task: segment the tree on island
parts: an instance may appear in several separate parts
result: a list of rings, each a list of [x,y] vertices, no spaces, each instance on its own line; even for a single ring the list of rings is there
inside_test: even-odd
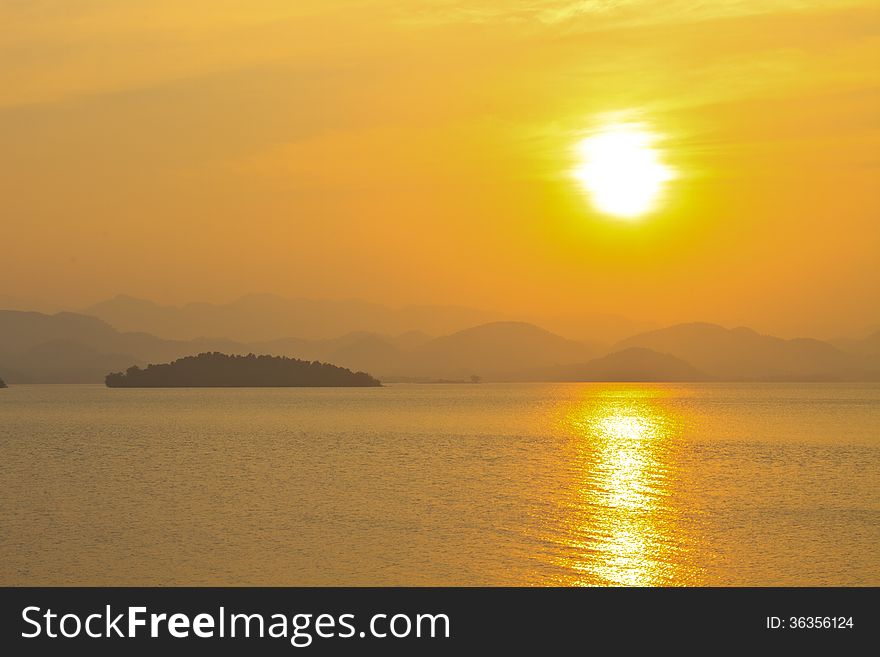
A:
[[[167,364],[150,364],[144,369],[134,366],[123,372],[108,374],[105,379],[106,387],[370,387],[381,386],[381,382],[364,372],[356,372],[330,364],[275,356],[250,354],[246,356],[230,355],[217,352],[211,352],[182,358]]]
[[[2,380],[4,379],[0,378],[0,389],[8,387],[7,386],[7,384]]]

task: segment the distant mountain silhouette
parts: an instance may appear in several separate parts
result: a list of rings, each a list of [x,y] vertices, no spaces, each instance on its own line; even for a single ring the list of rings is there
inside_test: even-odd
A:
[[[867,356],[880,356],[880,329],[861,339],[841,339],[833,341],[832,344],[843,351],[856,355]]]
[[[394,337],[365,332],[355,332],[329,340],[312,341],[299,339],[285,339],[252,344],[253,348],[264,352],[331,361],[350,368],[371,371],[384,378],[405,379],[467,379],[474,373],[489,379],[508,378],[514,373],[531,368],[585,361],[598,353],[598,347],[565,339],[536,326],[521,322],[492,322],[433,339],[423,334],[410,333]]]
[[[327,360],[365,371],[378,372],[388,372],[400,369],[405,360],[405,352],[396,346],[388,339],[378,335],[364,335],[357,339],[341,345],[331,350],[326,356]]]
[[[617,315],[584,312],[578,308],[568,310],[565,314],[554,313],[541,314],[528,318],[533,322],[553,332],[579,341],[598,342],[608,345],[634,334],[657,328],[656,324]]]
[[[792,380],[880,380],[880,356],[872,353],[873,335],[851,346],[850,354],[827,343],[808,339],[785,340],[744,329],[727,329],[713,324],[684,324],[639,334],[618,343],[610,352],[599,345],[572,341],[526,322],[491,322],[434,338],[416,330],[392,336],[369,331],[354,331],[329,339],[285,338],[247,343],[218,338],[170,340],[139,332],[120,332],[100,319],[74,313],[45,314],[19,311],[0,311],[0,374],[7,382],[101,382],[108,371],[120,371],[129,367],[169,361],[204,352],[235,354],[260,353],[335,364],[353,371],[369,371],[381,379],[401,381],[468,380],[473,374],[487,381],[547,380]]]
[[[687,323],[640,334],[616,343],[614,350],[632,347],[641,347],[672,355],[683,360],[709,375],[722,380],[856,380],[877,378],[878,373],[870,370],[861,360],[843,352],[829,344],[818,340],[802,338],[788,340],[760,334],[748,328],[727,329],[718,325],[703,323]]]
[[[677,382],[690,382],[705,381],[709,379],[707,375],[683,360],[672,355],[659,353],[650,349],[636,347],[632,347],[603,356],[582,364],[566,365],[554,368],[544,373],[545,380],[558,381],[589,381],[634,382],[660,381]]]
[[[28,349],[21,359],[13,362],[26,371],[25,381],[32,382],[73,383],[100,381],[107,372],[127,367],[133,364],[141,364],[142,360],[129,354],[102,352],[78,341],[58,339],[45,342]]]
[[[108,371],[148,362],[165,361],[200,352],[218,350],[236,353],[248,353],[248,346],[222,339],[185,341],[163,340],[144,333],[121,333],[99,319],[74,313],[58,313],[53,315],[31,312],[0,310],[0,372],[7,380],[16,382],[53,383],[100,382]]]
[[[444,335],[485,323],[510,319],[502,314],[456,306],[409,305],[397,308],[356,300],[289,299],[269,294],[249,294],[228,303],[190,303],[180,306],[162,305],[123,294],[82,309],[83,314],[99,317],[121,331],[145,331],[162,338],[187,340],[202,336],[223,336],[241,342],[261,342],[290,337],[312,340],[328,339],[348,333],[366,332],[384,335],[409,335],[412,343],[395,345],[404,348],[415,346],[425,335]],[[576,309],[563,314],[540,314],[527,318],[555,332],[590,342],[608,343],[655,326],[620,316],[585,312]]]
[[[250,294],[226,304],[190,303],[179,307],[159,305],[149,301],[121,295],[87,308],[82,312],[102,319],[121,331],[143,331],[170,339],[188,340],[202,336],[222,336],[239,341],[258,342],[293,336],[306,339],[322,339],[355,331],[363,331],[394,335],[414,330],[426,331],[430,334],[443,334],[498,318],[496,314],[455,306],[409,306],[394,308],[358,300],[328,300],[288,299],[268,294]]]
[[[432,339],[432,336],[418,330],[412,330],[399,335],[391,339],[391,344],[401,349],[409,349],[419,347],[428,342]]]
[[[466,378],[473,373],[488,379],[506,378],[515,373],[527,369],[583,361],[596,355],[597,350],[595,346],[569,340],[531,324],[520,322],[493,322],[464,330],[426,342],[412,351],[407,360],[409,373],[415,375],[426,375],[451,378]]]
[[[286,338],[268,341],[251,343],[252,350],[259,352],[338,363],[349,368],[382,373],[394,371],[404,358],[404,353],[409,349],[408,344],[418,343],[422,341],[407,334],[398,338],[362,331],[355,331],[335,338],[319,340],[309,340],[298,338]]]
[[[138,387],[373,387],[382,385],[378,380],[363,372],[354,373],[347,369],[324,363],[264,355],[235,356],[215,352],[186,357],[167,364],[149,365],[144,369],[134,366],[123,372],[108,374],[105,380],[106,386],[131,388]]]
[[[219,338],[202,338],[191,340],[166,340],[144,333],[121,333],[97,318],[73,313],[46,314],[20,311],[0,311],[0,374],[10,381],[38,383],[45,382],[60,383],[101,382],[107,372],[152,362],[164,362],[206,351],[217,351],[234,354],[261,353],[337,363],[355,370],[372,371],[396,371],[404,360],[404,352],[431,339],[422,333],[411,332],[395,337],[363,332],[353,332],[333,339],[313,340],[294,338],[247,344]]]

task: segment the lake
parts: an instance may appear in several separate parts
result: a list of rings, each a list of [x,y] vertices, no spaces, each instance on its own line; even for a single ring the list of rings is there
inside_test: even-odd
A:
[[[413,385],[345,389],[110,389],[96,385],[16,385],[0,392],[0,585],[880,585],[880,384],[481,384]]]

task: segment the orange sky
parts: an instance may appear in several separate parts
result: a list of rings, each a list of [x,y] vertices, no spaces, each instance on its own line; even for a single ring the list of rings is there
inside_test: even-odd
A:
[[[63,2],[0,2],[0,240],[4,268],[0,292],[36,306],[80,307],[122,291],[161,302],[224,301],[250,291],[314,297],[357,297],[390,304],[451,303],[504,311],[527,319],[551,314],[614,313],[658,323],[701,319],[789,335],[859,334],[880,322],[880,124],[880,6],[873,0],[566,1],[562,0],[344,0],[68,0]],[[576,143],[612,112],[635,117],[663,137],[657,146],[677,174],[656,211],[634,222],[598,215],[571,176]]]

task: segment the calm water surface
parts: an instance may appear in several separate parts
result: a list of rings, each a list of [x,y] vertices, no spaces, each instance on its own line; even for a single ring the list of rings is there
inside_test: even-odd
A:
[[[481,385],[397,385],[379,389],[236,389],[112,390],[99,386],[15,386],[0,392],[0,584],[383,585],[880,585],[880,385],[723,385],[485,384]]]

